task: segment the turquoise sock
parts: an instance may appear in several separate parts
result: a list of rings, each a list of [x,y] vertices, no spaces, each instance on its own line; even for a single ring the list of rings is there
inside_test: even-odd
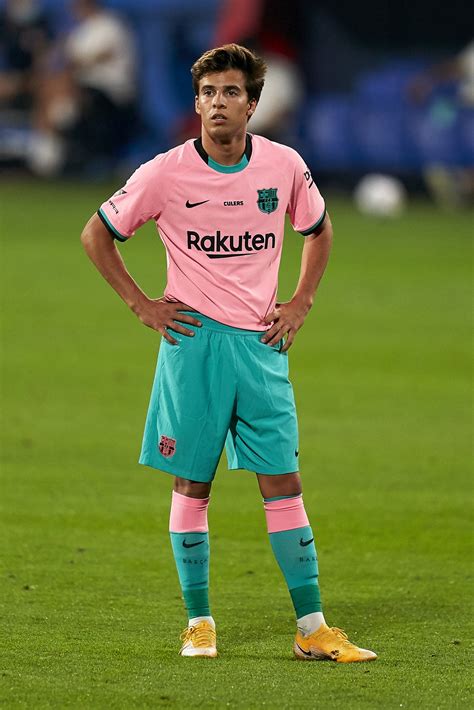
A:
[[[298,528],[269,534],[270,540],[274,554],[286,581],[296,613],[296,617],[300,618],[310,613],[322,611],[321,597],[318,581],[318,568],[317,555],[312,531],[310,525]]]
[[[170,532],[171,543],[183,595],[189,618],[200,616],[210,616],[209,597],[209,536],[207,532],[178,533]]]

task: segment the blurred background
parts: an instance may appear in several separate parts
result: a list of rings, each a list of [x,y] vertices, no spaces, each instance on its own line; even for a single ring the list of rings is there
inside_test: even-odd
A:
[[[430,0],[417,0],[404,12],[397,6],[368,1],[361,3],[296,0],[118,0],[0,0],[0,161],[2,168],[23,171],[45,178],[71,176],[101,180],[115,174],[128,175],[138,164],[198,133],[189,68],[204,49],[231,41],[243,43],[264,55],[269,67],[265,91],[249,130],[297,147],[323,184],[351,189],[365,174],[392,176],[402,181],[372,182],[362,190],[358,205],[371,211],[374,192],[381,211],[400,208],[406,190],[427,190],[436,200],[452,208],[472,201],[474,152],[474,51],[472,17],[468,3],[457,1],[434,7]]]

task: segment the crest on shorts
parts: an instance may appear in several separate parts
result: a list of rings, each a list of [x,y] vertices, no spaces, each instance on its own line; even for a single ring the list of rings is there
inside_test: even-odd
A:
[[[260,210],[261,211],[268,214],[271,213],[277,209],[279,201],[277,194],[277,188],[269,188],[267,189],[261,189],[257,190],[258,196],[257,204]]]
[[[176,440],[172,438],[162,435],[160,440],[158,446],[160,452],[163,456],[168,458],[173,456],[175,452],[176,448]]]

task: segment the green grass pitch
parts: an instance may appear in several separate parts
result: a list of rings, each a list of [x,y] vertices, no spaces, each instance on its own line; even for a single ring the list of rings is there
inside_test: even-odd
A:
[[[172,477],[138,466],[137,459],[159,337],[139,323],[94,270],[80,247],[79,234],[86,219],[116,186],[43,185],[16,182],[1,185],[2,282],[2,471],[0,705],[7,708],[372,708],[472,708],[468,678],[472,600],[469,522],[470,384],[469,359],[470,215],[440,213],[426,203],[414,203],[400,220],[380,223],[357,215],[348,201],[328,198],[335,229],[334,253],[313,309],[291,351],[290,366],[299,409],[301,462],[306,506],[317,540],[324,608],[329,623],[344,628],[355,641],[378,652],[380,660],[371,664],[299,663],[291,657],[294,623],[289,597],[269,547],[255,476],[247,472],[227,472],[224,461],[217,475],[210,510],[211,550],[211,599],[218,626],[218,660],[180,659],[177,648],[185,619],[167,532]],[[121,250],[131,271],[150,295],[160,296],[164,281],[164,252],[150,224]],[[280,298],[288,298],[297,275],[302,239],[288,231],[281,270]]]

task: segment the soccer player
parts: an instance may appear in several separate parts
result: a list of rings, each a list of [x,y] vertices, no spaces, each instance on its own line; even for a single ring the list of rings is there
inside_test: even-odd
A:
[[[288,352],[312,305],[314,294],[327,264],[332,238],[331,223],[323,200],[305,163],[294,150],[247,132],[247,124],[255,110],[264,84],[265,62],[247,49],[232,43],[206,52],[192,67],[195,108],[201,119],[201,136],[158,156],[138,168],[123,188],[106,200],[85,227],[81,238],[89,258],[141,322],[163,335],[145,428],[140,462],[174,475],[170,520],[171,543],[189,619],[181,650],[183,656],[217,656],[215,625],[209,605],[209,543],[207,513],[212,482],[224,444],[230,469],[241,468],[256,472],[262,496],[271,546],[287,584],[296,613],[297,629],[293,651],[298,659],[330,659],[340,662],[375,660],[374,652],[356,647],[340,629],[327,627],[322,611],[314,537],[304,508],[298,464],[299,443],[293,390],[288,378]],[[113,240],[126,241],[148,220],[155,220],[167,254],[167,286],[163,297],[154,300],[145,294],[127,271]],[[276,303],[277,281],[286,214],[304,238],[299,282],[289,303]]]

